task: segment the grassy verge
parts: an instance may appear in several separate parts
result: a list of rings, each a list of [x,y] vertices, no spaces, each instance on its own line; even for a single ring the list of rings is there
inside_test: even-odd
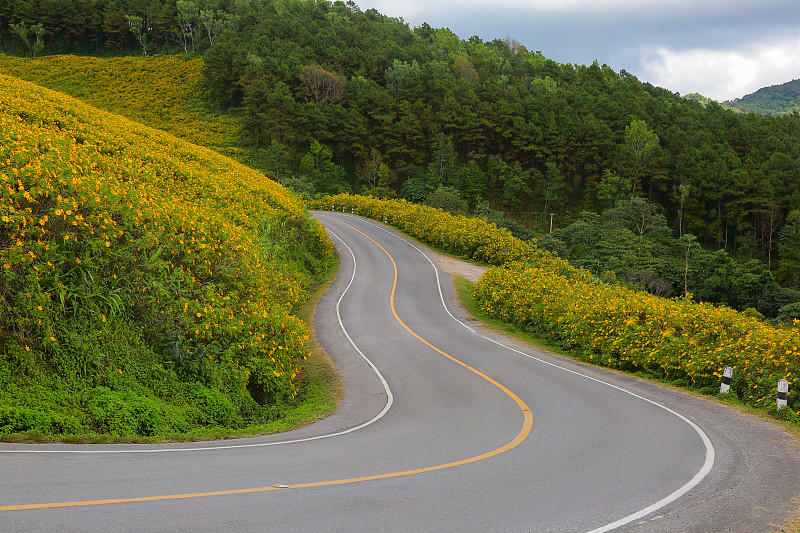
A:
[[[196,428],[185,433],[177,433],[153,437],[129,435],[90,434],[59,436],[59,441],[76,444],[131,443],[191,442],[251,437],[288,431],[302,427],[324,418],[336,410],[345,393],[344,383],[335,366],[319,344],[312,330],[308,345],[310,356],[302,365],[303,369],[297,383],[300,393],[293,404],[280,406],[277,418],[272,422],[235,429],[218,427],[204,428]],[[299,312],[298,318],[311,325],[316,306],[335,279],[338,269],[338,261],[316,286],[308,300]],[[2,436],[4,442],[40,443],[53,441],[53,437],[45,435],[38,431],[29,431]]]

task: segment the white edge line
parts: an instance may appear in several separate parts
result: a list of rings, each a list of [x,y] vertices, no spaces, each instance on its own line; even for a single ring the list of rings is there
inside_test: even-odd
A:
[[[442,304],[448,314],[457,322],[477,335],[495,344],[518,354],[547,365],[607,386],[663,409],[687,423],[698,434],[706,449],[704,464],[690,481],[666,497],[643,509],[604,526],[592,530],[586,533],[606,533],[648,515],[661,508],[675,501],[695,487],[710,473],[715,461],[715,449],[708,436],[700,427],[683,415],[657,402],[602,380],[539,358],[506,345],[500,342],[480,334],[453,315],[449,309],[444,299],[439,278],[438,270],[433,262],[423,250],[403,236],[387,229],[383,225],[375,224],[367,218],[367,223],[380,229],[413,247],[430,262],[436,273],[436,277]]]
[[[340,305],[345,295],[349,290],[354,281],[357,265],[356,259],[352,250],[343,239],[328,229],[327,231],[342,243],[350,253],[354,264],[352,275],[348,284],[337,301],[336,308],[337,319],[342,330],[350,343],[356,351],[368,364],[376,374],[382,385],[387,397],[387,401],[381,412],[368,421],[354,427],[339,432],[300,439],[274,442],[185,448],[136,449],[113,450],[27,450],[0,450],[1,453],[95,454],[148,453],[168,453],[219,450],[230,449],[272,446],[305,442],[344,435],[367,427],[383,417],[389,410],[393,404],[393,395],[387,382],[376,366],[359,348],[350,336],[343,323],[340,312]]]

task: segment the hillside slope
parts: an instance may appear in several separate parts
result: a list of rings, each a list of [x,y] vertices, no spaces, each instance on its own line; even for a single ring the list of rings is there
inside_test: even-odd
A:
[[[728,106],[741,111],[756,113],[761,115],[774,116],[788,114],[800,110],[800,79],[784,83],[762,88],[755,92],[734,100],[724,102]]]
[[[101,58],[82,56],[48,56],[31,59],[0,54],[0,72],[17,77],[74,97],[90,105],[167,132],[177,137],[215,150],[226,155],[240,155],[239,151],[231,147],[235,144],[239,126],[237,121],[229,116],[211,113],[204,104],[202,91],[199,87],[203,62],[202,58],[174,55],[170,56]]]
[[[272,419],[277,405],[295,396],[298,365],[306,354],[307,326],[292,315],[315,275],[326,269],[333,254],[324,232],[293,195],[263,175],[221,155],[19,79],[0,74],[0,408],[0,434],[34,430],[47,434],[163,435],[205,426],[240,427]]]

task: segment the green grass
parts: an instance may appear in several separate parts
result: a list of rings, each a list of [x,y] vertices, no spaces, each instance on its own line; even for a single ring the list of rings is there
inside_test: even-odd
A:
[[[151,437],[132,435],[115,435],[91,433],[76,435],[62,435],[54,437],[59,441],[74,444],[133,443],[191,442],[249,437],[285,432],[305,426],[324,418],[335,411],[345,394],[344,383],[335,366],[319,344],[312,331],[308,344],[310,356],[302,365],[303,371],[298,380],[298,387],[301,392],[295,404],[279,406],[277,419],[269,423],[254,425],[239,429],[217,427],[193,429],[185,433],[176,433]],[[316,286],[309,299],[299,312],[298,317],[306,323],[311,323],[317,305],[335,279],[338,269],[338,260],[336,264]],[[3,435],[2,440],[6,442],[38,443],[53,442],[54,436],[44,435],[39,430]]]

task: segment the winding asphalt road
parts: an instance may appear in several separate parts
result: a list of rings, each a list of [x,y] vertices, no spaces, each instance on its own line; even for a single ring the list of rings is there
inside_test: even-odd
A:
[[[341,213],[318,213],[338,248],[342,264],[339,277],[318,308],[315,321],[316,334],[345,377],[348,393],[335,415],[288,434],[199,444],[98,446],[0,444],[0,531],[447,531],[550,532],[663,531],[755,532],[776,530],[793,508],[792,498],[800,495],[800,455],[797,442],[768,423],[738,414],[728,407],[529,348],[478,328],[456,304],[448,276],[438,270],[427,251],[377,223]]]

